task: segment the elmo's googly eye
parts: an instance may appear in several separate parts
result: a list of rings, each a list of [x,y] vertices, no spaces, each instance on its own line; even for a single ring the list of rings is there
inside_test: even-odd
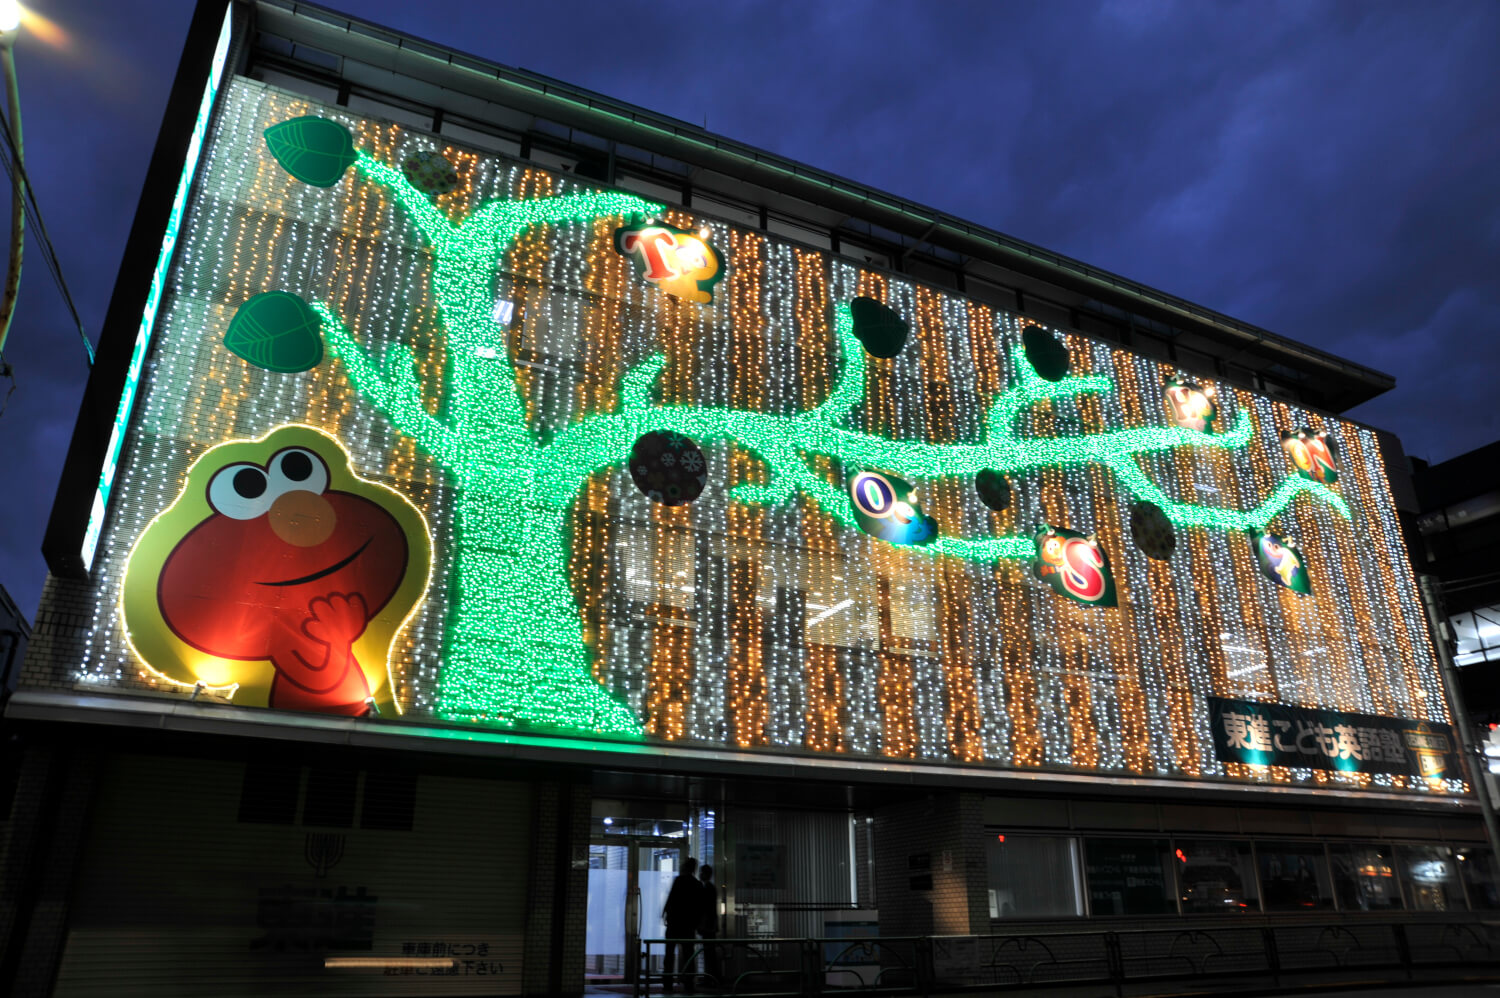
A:
[[[274,455],[268,465],[271,478],[271,491],[278,496],[287,492],[301,490],[321,494],[328,488],[329,478],[327,467],[318,455],[304,448],[288,448]]]
[[[209,482],[208,499],[211,506],[216,512],[235,519],[248,520],[264,514],[276,497],[269,489],[269,484],[265,471],[255,464],[231,464],[218,471]]]
[[[240,463],[224,466],[210,480],[208,491],[209,504],[216,512],[234,519],[248,520],[265,514],[281,495],[296,491],[306,491],[321,494],[328,490],[329,474],[326,463],[315,453],[304,448],[288,448],[276,453],[264,468],[252,463]]]

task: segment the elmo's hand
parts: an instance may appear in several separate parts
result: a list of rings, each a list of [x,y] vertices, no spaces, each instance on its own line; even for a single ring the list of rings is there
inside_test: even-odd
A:
[[[330,593],[327,597],[313,598],[308,605],[311,616],[302,625],[303,632],[310,638],[331,648],[348,647],[364,632],[368,619],[366,604],[361,594]]]

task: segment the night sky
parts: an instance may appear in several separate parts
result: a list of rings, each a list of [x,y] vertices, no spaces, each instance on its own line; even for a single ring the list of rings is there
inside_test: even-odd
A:
[[[350,13],[438,43],[593,89],[969,219],[1397,376],[1399,387],[1347,415],[1400,434],[1409,453],[1438,462],[1500,437],[1494,397],[1500,384],[1500,2],[1107,3],[749,2],[638,3],[343,0]],[[97,338],[191,13],[190,0],[33,0],[32,7],[67,35],[24,29],[17,47],[28,169],[87,330]],[[87,372],[82,347],[32,241],[28,243],[20,306],[6,353],[18,382],[0,422],[10,461],[0,542],[0,579],[28,616],[34,612],[45,570],[38,548]]]

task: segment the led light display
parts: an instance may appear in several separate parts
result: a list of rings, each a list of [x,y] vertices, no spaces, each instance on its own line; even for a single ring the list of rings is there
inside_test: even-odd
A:
[[[1242,764],[1215,756],[1209,696],[1442,723],[1448,714],[1373,432],[1216,383],[1214,432],[1175,423],[1159,363],[824,254],[383,123],[237,79],[228,85],[192,201],[101,542],[92,618],[33,647],[87,688],[192,695],[196,675],[214,683],[202,698],[247,702],[231,671],[194,673],[188,645],[132,649],[129,595],[142,553],[151,520],[198,492],[210,455],[297,422],[327,434],[326,463],[401,494],[422,514],[432,548],[430,585],[389,645],[389,697],[410,718],[730,748],[1400,792],[1454,791],[1456,779]],[[306,371],[227,348],[224,337],[241,306],[270,291],[294,297],[315,315],[325,356]],[[710,301],[662,293],[618,233],[655,224],[713,247],[718,269]],[[893,544],[860,530],[854,479],[871,471],[916,493],[937,534],[926,544]],[[266,130],[309,117],[346,131],[354,159],[328,187],[297,179],[267,143]],[[703,460],[701,493],[689,504],[658,502],[635,485],[631,450],[651,433],[690,440]],[[1305,596],[1266,582],[1246,531],[1294,536],[1319,577]],[[1340,438],[1338,490],[1289,464],[1280,436],[1299,427]],[[876,356],[857,338],[851,302],[879,302],[909,330],[894,357]],[[1167,562],[1133,543],[1132,511],[1152,504],[1177,538]],[[421,153],[449,164],[457,183],[422,186],[403,167]],[[357,607],[307,599],[308,617],[355,620]],[[980,497],[982,471],[1006,483],[1006,499]],[[270,476],[270,451],[239,458]],[[1037,527],[1062,544],[1039,553]],[[297,165],[315,181],[332,171]]]

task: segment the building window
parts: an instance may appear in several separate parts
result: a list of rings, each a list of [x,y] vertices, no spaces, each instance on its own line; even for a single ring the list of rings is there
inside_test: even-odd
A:
[[[1259,899],[1250,846],[1247,841],[1205,840],[1180,840],[1175,840],[1174,857],[1177,862],[1177,876],[1183,913],[1240,913],[1259,910]]]
[[[998,835],[987,844],[989,909],[991,918],[1075,917],[1083,915],[1083,910],[1077,840],[1070,837]]]
[[[1456,851],[1455,855],[1468,895],[1470,906],[1477,910],[1500,910],[1500,883],[1497,879],[1493,853],[1488,849],[1464,848]]]
[[[1256,849],[1263,903],[1266,911],[1307,911],[1333,908],[1333,887],[1323,846],[1302,843],[1258,843]]]
[[[775,235],[781,236],[799,243],[827,250],[831,249],[832,242],[827,229],[815,229],[771,215],[768,219],[768,231]]]
[[[1167,862],[1170,852],[1166,839],[1087,839],[1085,846],[1085,863],[1091,914],[1097,916],[1174,913],[1177,909],[1174,896],[1173,874]]]
[[[1465,613],[1455,614],[1450,619],[1457,642],[1454,658],[1455,665],[1464,666],[1490,661],[1500,661],[1500,606],[1488,606]]]
[[[1439,846],[1411,846],[1401,845],[1397,852],[1407,906],[1412,910],[1425,911],[1461,911],[1467,909],[1457,869],[1458,863],[1451,848]]]
[[[1130,348],[1136,353],[1166,363],[1171,363],[1171,346],[1166,340],[1142,332],[1137,328],[1131,335]]]
[[[1339,907],[1347,911],[1365,911],[1399,909],[1403,906],[1391,847],[1370,844],[1332,846],[1329,851],[1335,890]]]

